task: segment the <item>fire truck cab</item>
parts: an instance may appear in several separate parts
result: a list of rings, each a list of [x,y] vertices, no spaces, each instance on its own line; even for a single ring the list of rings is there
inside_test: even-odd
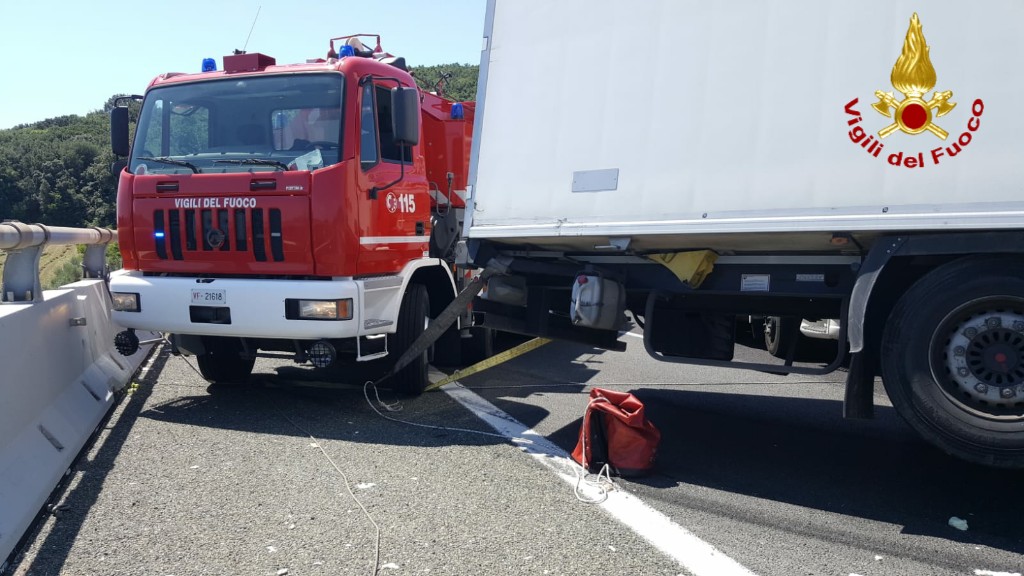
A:
[[[123,266],[110,280],[115,320],[128,329],[115,339],[120,350],[129,354],[138,343],[134,330],[165,332],[177,351],[196,355],[203,375],[214,383],[245,380],[258,355],[287,353],[322,368],[339,361],[379,361],[383,374],[389,357],[395,359],[454,298],[466,273],[454,267],[453,251],[464,204],[474,105],[419,90],[404,62],[379,48],[369,50],[353,36],[332,39],[327,57],[290,65],[277,65],[273,58],[256,53],[225,56],[221,71],[207,58],[200,73],[159,75],[151,82],[141,102],[133,144],[129,145],[130,110],[125,99],[111,112],[113,152],[128,159],[116,164],[118,227]],[[395,389],[416,394],[425,387],[429,350],[393,378]],[[438,363],[457,364],[469,314],[433,346]],[[480,329],[475,345],[486,353],[490,335]],[[335,40],[345,41],[336,52]]]

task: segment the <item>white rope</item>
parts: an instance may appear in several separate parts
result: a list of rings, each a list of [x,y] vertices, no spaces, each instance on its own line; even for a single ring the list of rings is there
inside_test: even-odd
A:
[[[593,480],[588,473],[585,461],[583,467],[570,460],[575,469],[577,481],[574,487],[574,495],[578,501],[589,504],[597,504],[605,501],[608,496],[608,492],[617,488],[610,475],[611,473],[609,465],[605,464]],[[399,400],[389,404],[380,399],[379,392],[375,383],[368,380],[364,385],[364,396],[371,408],[381,417],[394,422],[422,428],[467,433],[499,438],[507,442],[515,444],[515,439],[501,434],[462,428],[425,424],[398,419],[384,414],[377,406],[388,412],[399,412],[403,408]],[[593,498],[587,497],[580,489],[584,484],[597,490],[599,495]],[[372,386],[377,402],[376,406],[371,399],[368,390]],[[584,435],[584,459],[585,457],[585,433]],[[461,386],[461,382],[455,384]]]
[[[380,567],[380,557],[381,529],[352,489],[351,483],[347,475],[334,461],[324,449],[320,441],[291,418],[273,403],[272,404],[278,413],[294,427],[310,438],[315,446],[331,465],[341,476],[347,491],[351,498],[357,505],[374,528],[375,536],[374,556],[371,576],[378,576]],[[201,377],[205,378],[199,370],[189,362],[185,356],[181,356],[182,360]]]
[[[507,441],[512,441],[504,435],[477,430],[462,428],[425,424],[398,419],[385,414],[371,401],[368,390],[372,385],[379,406],[388,412],[397,412],[402,410],[402,406],[400,400],[390,404],[384,402],[380,399],[378,390],[376,384],[371,381],[367,381],[364,385],[364,396],[371,408],[380,416],[391,421],[416,427],[439,430],[468,433],[500,438]]]
[[[379,573],[380,565],[381,528],[376,522],[352,489],[351,483],[347,475],[334,461],[322,446],[319,440],[291,419],[290,417],[279,410],[282,416],[297,429],[311,439],[316,447],[332,466],[342,477],[347,491],[352,499],[362,511],[367,519],[373,525],[375,532],[375,541],[373,565],[371,575],[375,576]]]
[[[593,387],[608,388],[635,388],[643,385],[663,387],[687,387],[744,386],[758,386],[767,384],[778,385],[783,384],[787,385],[794,384],[821,384],[820,380],[788,380],[784,382],[769,382],[745,381],[722,383],[694,382],[669,383],[649,382],[574,382],[570,381],[528,384],[490,385],[470,386],[460,382],[453,383],[468,390],[488,390],[511,389],[542,388],[573,387],[589,388]],[[531,374],[524,374],[528,376],[541,377]]]
[[[606,463],[596,475],[592,475],[587,473],[585,468],[581,468],[578,472],[577,480],[574,490],[575,497],[581,502],[588,504],[598,504],[604,502],[608,497],[608,493],[618,488],[610,476],[610,465]],[[590,498],[583,494],[580,489],[581,484],[585,484],[598,491],[598,496]]]
[[[596,479],[590,479],[588,472],[589,464],[586,447],[590,432],[589,427],[591,406],[589,402],[581,424],[580,440],[582,465],[577,469],[577,481],[574,487],[574,495],[578,501],[590,504],[596,504],[604,502],[608,497],[608,492],[617,488],[610,475],[610,465],[606,462],[596,475]],[[598,491],[598,496],[591,498],[585,496],[580,489],[581,484],[585,484]],[[602,396],[594,399],[595,401],[599,400],[608,401]]]

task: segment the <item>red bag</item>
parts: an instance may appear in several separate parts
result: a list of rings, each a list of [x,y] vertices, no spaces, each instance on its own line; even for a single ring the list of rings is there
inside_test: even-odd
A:
[[[631,393],[594,388],[590,392],[591,399],[584,416],[580,431],[579,441],[572,453],[572,458],[593,473],[599,472],[606,463],[613,474],[620,476],[640,476],[650,472],[653,468],[657,448],[660,441],[660,432],[645,416],[643,403]]]

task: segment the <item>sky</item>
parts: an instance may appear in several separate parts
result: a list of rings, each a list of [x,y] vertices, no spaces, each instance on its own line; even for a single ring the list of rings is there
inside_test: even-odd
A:
[[[0,37],[0,129],[69,114],[83,115],[101,108],[113,94],[142,94],[152,78],[164,72],[199,72],[203,58],[214,57],[220,70],[223,56],[237,49],[265,53],[282,65],[325,56],[331,38],[360,33],[380,34],[383,50],[405,58],[409,66],[456,63],[479,64],[486,0],[399,0],[357,2],[309,0],[145,0],[138,2],[99,0],[0,0],[3,32]]]

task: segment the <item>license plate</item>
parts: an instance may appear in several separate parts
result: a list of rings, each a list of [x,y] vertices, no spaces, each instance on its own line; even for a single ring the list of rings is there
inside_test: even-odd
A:
[[[223,306],[227,305],[226,294],[226,290],[220,289],[191,289],[191,303],[194,305],[217,306]]]

